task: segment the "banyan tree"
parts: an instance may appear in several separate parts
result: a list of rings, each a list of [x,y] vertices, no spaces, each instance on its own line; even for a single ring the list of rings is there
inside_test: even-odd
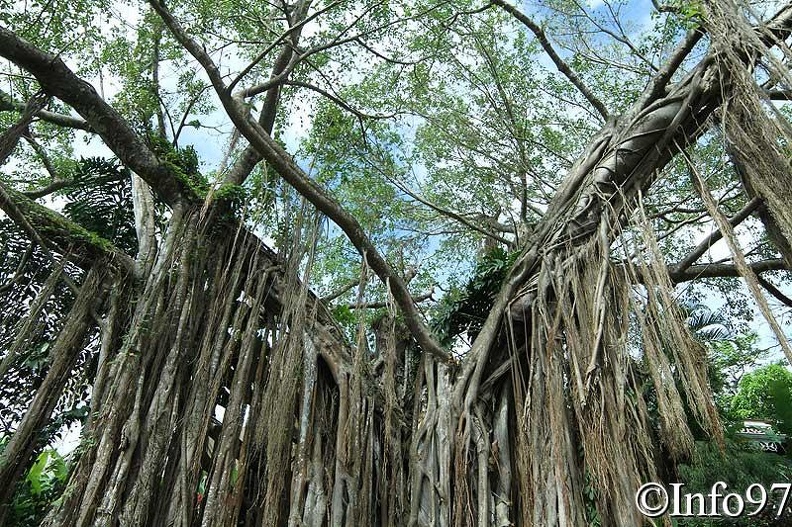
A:
[[[70,424],[79,422],[79,442],[68,456],[68,477],[40,519],[43,525],[351,525],[641,525],[633,496],[643,482],[673,480],[675,463],[689,458],[694,444],[691,422],[716,444],[724,435],[708,381],[706,348],[688,332],[676,285],[721,277],[738,277],[790,361],[792,353],[772,303],[789,301],[767,274],[792,267],[792,189],[789,117],[792,4],[707,0],[646,6],[558,1],[513,5],[506,2],[240,2],[54,2],[0,5],[0,125],[0,238],[3,244],[0,345],[0,524],[38,453]],[[756,229],[750,241],[734,231],[750,216]],[[719,238],[728,250],[719,262],[707,256]],[[458,287],[429,293],[432,283],[453,283]]]

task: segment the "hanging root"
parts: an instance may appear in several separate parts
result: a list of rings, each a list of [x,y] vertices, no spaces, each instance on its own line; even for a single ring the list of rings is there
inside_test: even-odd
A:
[[[706,12],[704,22],[716,51],[714,58],[724,80],[724,90],[730,95],[720,114],[723,131],[729,143],[729,149],[736,162],[744,172],[745,183],[763,199],[778,230],[777,246],[788,249],[792,234],[792,178],[790,148],[792,144],[792,129],[787,117],[769,100],[769,93],[789,91],[792,87],[792,76],[788,66],[792,53],[783,41],[792,26],[792,7],[788,7],[772,19],[780,21],[767,25],[757,22],[759,31],[748,21],[753,9],[745,3],[733,0],[704,1]],[[792,255],[787,251],[781,252],[792,266]],[[766,80],[760,86],[756,76],[758,71]],[[750,57],[749,67],[746,67],[746,57]]]
[[[5,511],[5,504],[10,503],[16,483],[27,467],[29,460],[36,449],[40,447],[38,433],[49,424],[53,411],[64,390],[68,376],[71,372],[84,345],[89,332],[93,327],[92,311],[98,301],[100,305],[106,292],[103,283],[105,276],[99,269],[92,269],[85,278],[72,308],[68,315],[60,332],[51,346],[49,357],[49,370],[37,390],[26,412],[0,457],[0,481],[4,482],[0,491],[0,521]],[[53,275],[57,277],[62,272],[59,268]],[[46,287],[43,293],[48,296],[50,292]]]
[[[298,384],[301,372],[271,356],[273,349],[283,357],[299,356],[302,361],[302,330],[292,328],[301,293],[295,288],[296,301],[280,291],[281,312],[266,315],[267,296],[274,294],[271,276],[273,261],[257,239],[242,231],[223,236],[201,230],[193,212],[176,214],[151,272],[135,294],[139,301],[122,304],[116,299],[108,310],[91,404],[92,416],[84,435],[82,452],[63,499],[48,517],[48,525],[122,522],[127,525],[171,524],[191,526],[197,514],[213,525],[235,525],[242,511],[250,457],[279,447],[276,438],[285,438],[286,447],[268,457],[265,467],[272,486],[288,478],[295,398],[295,389],[280,399],[273,393],[264,399],[266,386],[283,387],[286,380]],[[255,438],[250,412],[261,408],[266,399],[273,409],[272,418],[277,420],[279,403],[288,410],[288,417],[280,418],[281,427],[267,429],[265,437]],[[130,328],[122,339],[117,335],[118,327]],[[225,413],[219,417],[214,408],[223,405]],[[276,364],[280,370],[269,371],[267,364]],[[273,376],[281,371],[284,378],[278,382]],[[278,328],[278,316],[288,321]]]
[[[766,226],[769,238],[776,245],[788,265],[792,267],[792,209],[789,205],[792,199],[792,167],[790,151],[792,144],[792,127],[787,118],[769,99],[768,94],[774,91],[788,91],[792,86],[792,75],[787,65],[792,57],[792,53],[784,42],[779,29],[788,27],[791,23],[762,26],[758,32],[749,24],[750,7],[732,0],[705,3],[707,11],[706,24],[717,52],[715,56],[718,66],[724,74],[731,98],[721,111],[722,128],[728,142],[728,149],[747,189],[762,198],[770,214],[761,216]],[[760,310],[778,339],[787,358],[792,363],[792,348],[763,295],[756,276],[749,267],[732,228],[719,210],[705,183],[688,159],[694,183],[710,215],[721,230],[732,254],[737,268],[757,302]],[[756,69],[770,77],[760,85],[756,78]],[[745,57],[753,57],[752,68],[744,67]]]
[[[642,383],[636,375],[636,356],[644,356],[644,365],[655,389],[661,422],[659,433],[661,444],[675,460],[683,460],[691,454],[693,444],[683,404],[674,379],[678,377],[695,417],[718,441],[721,437],[721,427],[707,381],[705,351],[691,336],[673,299],[672,289],[646,218],[636,213],[636,230],[643,233],[650,263],[640,271],[616,266],[611,260],[605,219],[601,225],[601,232],[587,243],[545,256],[536,283],[536,296],[531,308],[531,333],[528,381],[515,398],[525,401],[518,442],[531,452],[518,460],[518,470],[530,479],[523,490],[534,508],[530,521],[535,525],[569,525],[586,523],[592,503],[587,502],[583,490],[587,485],[596,489],[596,505],[601,521],[618,525],[638,525],[643,521],[633,505],[634,493],[642,483],[659,479],[656,468],[661,457],[648,413]],[[647,297],[644,303],[637,295],[637,278],[640,274]],[[637,320],[642,349],[635,349],[633,329]]]

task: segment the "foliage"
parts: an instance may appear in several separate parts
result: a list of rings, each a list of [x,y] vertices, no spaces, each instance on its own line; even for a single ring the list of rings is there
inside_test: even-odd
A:
[[[713,310],[702,304],[689,304],[681,306],[687,316],[686,323],[695,336],[701,341],[717,343],[727,340],[733,332],[729,326],[730,322],[722,312]]]
[[[356,318],[352,310],[349,306],[341,304],[337,306],[333,309],[333,315],[338,322],[340,324],[344,326],[351,326],[356,322]]]
[[[792,389],[792,373],[783,364],[769,364],[753,371],[743,376],[739,383],[737,392],[731,400],[731,410],[735,416],[745,419],[760,419],[767,420],[782,427],[784,432],[792,431],[790,418]]]
[[[715,442],[697,442],[693,462],[678,466],[679,481],[685,482],[682,493],[700,493],[707,495],[715,483],[721,481],[726,483],[730,492],[745,494],[745,490],[753,483],[763,484],[768,491],[773,483],[792,483],[792,463],[788,458],[773,454],[758,451],[744,440],[732,438],[727,441],[725,452],[721,452]],[[761,526],[789,525],[792,520],[787,513],[781,523],[775,517],[775,512],[768,506],[765,513],[757,517],[744,517],[736,519],[680,519],[677,524],[692,527]]]
[[[133,254],[137,251],[137,240],[134,225],[134,217],[132,206],[130,171],[115,160],[100,158],[83,158],[76,163],[72,182],[64,194],[69,201],[63,208],[64,215],[97,236],[110,242],[120,249]]]
[[[472,341],[478,334],[490,310],[506,274],[520,253],[514,252],[510,253],[500,248],[493,248],[481,258],[473,272],[471,278],[464,287],[455,288],[444,297],[433,316],[433,323],[434,329],[447,345],[454,343],[455,338],[464,335]]]
[[[767,357],[767,350],[757,347],[758,335],[752,332],[747,334],[730,336],[730,338],[709,342],[710,352],[709,357],[710,369],[713,373],[710,378],[714,393],[718,397],[731,397],[736,391],[740,380],[747,371],[755,368],[759,362]],[[729,406],[727,400],[720,405],[725,408]]]
[[[160,159],[165,164],[172,170],[173,174],[183,182],[186,186],[194,191],[199,196],[205,196],[209,189],[209,184],[207,178],[200,172],[200,163],[197,152],[191,144],[183,147],[175,146],[166,139],[155,135],[149,135],[147,138],[153,151]]]
[[[65,459],[55,450],[50,448],[41,452],[27,471],[24,478],[17,485],[17,489],[4,525],[8,527],[25,527],[38,524],[43,518],[52,502],[57,499],[65,486],[68,474],[68,469]],[[0,457],[5,443],[0,439]]]
[[[697,0],[692,1],[684,0],[675,0],[670,3],[670,7],[679,13],[682,23],[687,27],[691,29],[695,29],[700,26],[701,18],[704,12],[701,2]]]
[[[792,407],[790,396],[792,376],[782,365],[768,365],[741,376],[745,369],[755,368],[757,362],[766,352],[755,347],[756,334],[732,336],[726,339],[706,340],[710,348],[709,377],[727,433],[726,448],[722,452],[715,441],[698,440],[693,459],[676,466],[677,480],[684,483],[682,493],[708,493],[716,482],[724,481],[731,492],[744,493],[751,484],[760,483],[768,490],[773,483],[792,483],[792,461],[790,457],[761,451],[750,441],[735,434],[742,428],[743,419],[765,419],[780,425],[777,430],[789,434],[786,424]],[[687,518],[674,520],[678,525],[695,527],[758,526],[785,525],[792,523],[792,518],[777,519],[771,507],[767,507],[763,513],[753,517],[711,519]],[[688,317],[691,328],[700,338],[704,335],[713,335],[712,331],[696,332],[696,329],[707,329],[714,322],[716,326],[724,320],[711,312]],[[691,430],[699,430],[694,421],[689,418]],[[733,391],[737,380],[729,382],[728,377],[738,380],[736,395]],[[700,432],[695,435],[700,439],[705,438]]]

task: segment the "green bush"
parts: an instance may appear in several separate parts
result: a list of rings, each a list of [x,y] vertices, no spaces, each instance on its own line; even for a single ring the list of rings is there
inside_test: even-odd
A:
[[[768,492],[768,503],[776,503],[780,497],[779,493],[771,494],[769,489],[773,483],[792,483],[792,462],[786,457],[759,451],[748,441],[737,438],[727,440],[725,452],[721,453],[715,442],[697,442],[694,458],[690,464],[683,464],[678,466],[679,481],[684,482],[682,493],[700,493],[707,496],[715,483],[721,481],[727,484],[727,493],[738,493],[744,496],[747,488],[754,483],[762,484]],[[769,505],[765,507],[763,513],[750,517],[746,514],[753,511],[755,507],[746,503],[746,512],[739,518],[718,518],[714,519],[696,518],[683,518],[675,519],[675,525],[688,527],[765,526],[792,526],[792,515],[786,514],[777,519],[774,510]]]
[[[25,478],[19,482],[6,519],[6,527],[26,527],[39,524],[42,520],[52,502],[60,495],[68,477],[68,470],[65,460],[55,449],[47,449],[40,453],[28,471]],[[0,440],[0,456],[5,445],[5,441]]]

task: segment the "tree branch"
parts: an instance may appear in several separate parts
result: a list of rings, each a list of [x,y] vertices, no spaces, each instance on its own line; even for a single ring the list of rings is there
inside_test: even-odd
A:
[[[550,43],[541,27],[523,13],[503,0],[492,0],[493,4],[497,5],[513,16],[531,30],[534,34],[542,47],[561,73],[565,75],[569,81],[573,84],[606,121],[609,119],[609,112],[605,106],[588,88],[579,77],[566,63],[558,54]]]
[[[338,96],[318,86],[307,82],[287,80],[281,84],[285,85],[304,88],[315,92],[331,101],[343,109],[354,115],[360,119],[387,119],[392,118],[397,114],[396,113],[379,115],[367,114],[355,109]]]
[[[792,300],[784,294],[772,284],[759,275],[757,273],[757,280],[761,286],[773,296],[785,305],[792,308]]]
[[[295,11],[297,15],[286,30],[266,48],[255,57],[232,81],[228,86],[227,90],[232,91],[241,80],[251,71],[280,43],[284,43],[283,49],[290,49],[290,54],[289,59],[283,64],[283,68],[276,72],[277,68],[273,68],[273,73],[272,77],[279,75],[291,59],[291,54],[296,50],[299,37],[305,25],[342,3],[339,1],[333,2],[321,9],[307,16],[307,11],[310,6],[310,1],[307,0],[300,3]],[[294,35],[291,42],[287,41]],[[287,20],[290,18],[287,12]],[[280,57],[276,62],[280,62]]]
[[[673,282],[678,283],[694,280],[700,278],[739,277],[740,275],[735,265],[731,264],[699,264],[690,266],[684,270],[680,271],[676,270],[676,266],[669,267],[669,276]],[[768,271],[789,270],[783,259],[770,259],[749,264],[749,267],[757,274]]]
[[[82,130],[87,132],[94,133],[95,131],[85,120],[74,117],[68,115],[60,114],[41,109],[34,114],[36,118],[56,125],[74,129]],[[24,103],[13,101],[9,95],[0,90],[0,112],[12,111],[23,112],[26,105]]]
[[[125,253],[112,245],[109,241],[94,234],[59,214],[33,201],[21,193],[5,187],[0,183],[0,208],[36,242],[46,250],[52,249],[61,254],[69,255],[69,259],[82,268],[89,269],[98,259],[106,259],[117,264],[124,272],[134,273],[134,261]]]
[[[148,0],[164,21],[177,41],[201,64],[207,74],[227,113],[240,132],[286,182],[341,228],[355,247],[368,261],[371,268],[383,282],[389,285],[397,305],[401,308],[406,324],[422,349],[448,362],[454,361],[451,354],[442,348],[423,321],[422,316],[413,302],[405,283],[378,251],[357,220],[318,184],[309,177],[280,145],[270,137],[259,123],[251,119],[239,100],[231,96],[216,65],[204,49],[186,33],[179,23],[161,2]]]
[[[70,186],[74,183],[69,180],[62,180],[55,180],[42,188],[31,191],[26,191],[21,194],[33,200],[41,198]]]
[[[336,37],[327,42],[316,45],[306,50],[295,50],[300,53],[294,56],[283,73],[259,84],[249,87],[233,95],[235,98],[242,99],[249,98],[264,92],[283,81],[294,68],[301,62],[314,55],[330,49],[352,43],[359,43],[360,39],[379,32],[384,31],[396,25],[412,20],[416,20],[436,10],[447,2],[442,2],[437,5],[430,6],[411,15],[394,21],[390,21],[365,30],[359,33],[344,37],[348,32],[380,3],[375,3],[365,7],[358,15],[343,28],[339,30]],[[158,0],[148,0],[153,2]]]
[[[507,246],[511,244],[509,240],[495,233],[489,231],[477,225],[473,222],[466,219],[460,214],[435,204],[392,179],[388,178],[390,182],[406,194],[420,203],[428,207],[436,212],[453,220],[481,234]]]
[[[98,257],[110,256],[128,270],[131,259],[126,254],[112,246],[108,241],[96,236],[53,211],[34,202],[20,193],[7,187],[0,180],[0,208],[29,236],[30,240],[38,244],[44,252],[53,262],[58,262],[50,250],[55,248],[62,254],[73,255],[88,267],[92,266]],[[20,138],[24,136],[33,117],[47,102],[48,97],[39,92],[27,103],[20,119],[0,135],[0,164],[4,163],[19,143]],[[70,286],[74,287],[71,281],[66,279]]]
[[[706,238],[692,251],[681,261],[675,267],[673,272],[683,272],[693,264],[714,244],[724,236],[720,230],[716,230]],[[732,227],[736,227],[763,204],[762,198],[754,197],[738,212],[728,221]]]
[[[32,74],[47,93],[60,99],[76,110],[96,132],[125,165],[142,177],[165,202],[171,205],[193,195],[187,184],[179,179],[171,168],[161,162],[138,135],[118,113],[102,99],[91,85],[73,73],[60,58],[42,51],[3,27],[0,27],[0,55]]]
[[[303,0],[298,5],[294,13],[294,22],[286,33],[275,42],[283,40],[284,44],[272,67],[270,79],[279,78],[288,81],[290,70],[287,71],[294,58],[304,24],[323,11],[316,13],[310,17],[306,17],[311,1]],[[261,161],[262,157],[252,145],[248,145],[230,171],[224,180],[228,183],[240,185],[245,181],[257,164]],[[270,136],[273,130],[281,91],[282,83],[277,83],[270,87],[267,91],[259,117],[259,123]],[[237,81],[247,74],[248,70],[242,72],[226,89],[230,93]],[[274,43],[248,67],[250,68],[261,60],[275,44]]]
[[[360,279],[358,278],[349,281],[344,284],[335,290],[324,296],[320,298],[320,301],[326,304],[336,299],[349,291],[360,283]]]
[[[351,303],[347,304],[348,309],[379,309],[388,307],[389,303],[385,301],[371,301],[373,302]],[[434,290],[412,297],[413,302],[417,303],[433,299]]]
[[[777,101],[788,101],[792,100],[792,90],[768,90],[765,94],[770,100]]]
[[[696,29],[687,33],[684,39],[674,51],[668,61],[661,67],[653,78],[649,87],[644,96],[645,100],[650,100],[662,94],[673,76],[679,68],[682,63],[688,56],[701,39],[704,32],[700,29]]]

